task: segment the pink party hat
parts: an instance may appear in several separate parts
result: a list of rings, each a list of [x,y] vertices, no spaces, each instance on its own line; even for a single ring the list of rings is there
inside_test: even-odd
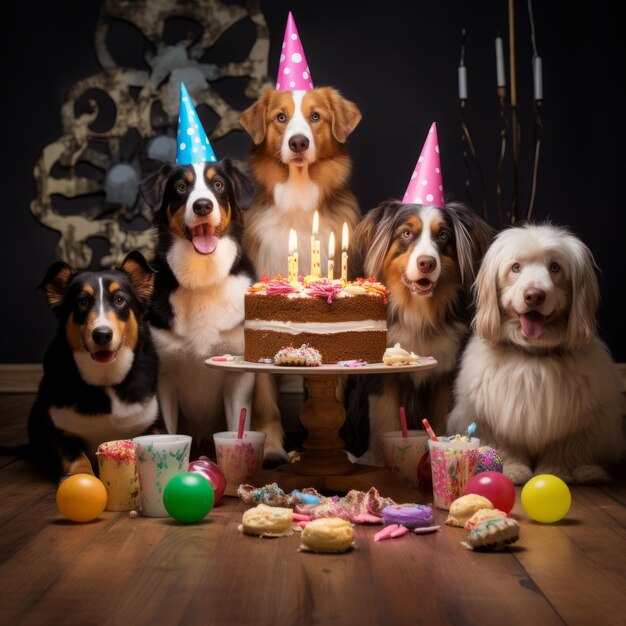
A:
[[[429,205],[444,208],[444,199],[438,137],[436,123],[433,122],[403,198],[402,203],[413,203]]]
[[[291,12],[289,12],[282,46],[279,66],[276,84],[276,90],[283,91],[303,90],[307,91],[314,88],[311,76],[297,28]]]

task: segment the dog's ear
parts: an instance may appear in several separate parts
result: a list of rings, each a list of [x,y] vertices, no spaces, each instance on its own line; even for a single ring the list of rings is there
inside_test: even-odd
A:
[[[592,254],[588,247],[579,239],[568,233],[564,235],[565,248],[568,252],[571,277],[571,293],[572,300],[566,334],[565,343],[566,349],[573,350],[587,344],[595,334],[597,327],[596,316],[599,303],[599,287],[596,272],[596,265]]]
[[[451,217],[455,233],[457,253],[462,283],[469,293],[481,261],[496,232],[491,226],[470,208],[462,203],[450,202],[445,207]]]
[[[239,119],[242,126],[248,133],[251,137],[255,145],[260,144],[265,137],[267,128],[266,125],[266,117],[268,97],[265,93],[256,102],[243,112]]]
[[[255,188],[254,182],[250,176],[236,166],[230,159],[226,158],[221,162],[227,175],[227,179],[230,184],[230,195],[234,202],[235,207],[242,211],[247,210],[250,206],[254,194]]]
[[[355,277],[360,276],[375,277],[379,280],[384,280],[383,273],[383,263],[390,244],[393,232],[393,220],[395,212],[401,203],[395,200],[384,202],[367,212],[364,217],[356,226],[350,244],[349,256],[350,264],[350,276]]]
[[[325,87],[319,89],[325,94],[328,99],[329,105],[331,112],[331,128],[334,138],[341,143],[345,143],[348,137],[354,130],[359,123],[362,117],[361,113],[356,104],[344,98],[336,89]]]
[[[78,272],[63,261],[55,261],[48,269],[42,281],[38,284],[37,288],[44,291],[49,307],[54,310],[61,304],[67,292],[68,285],[72,279]]]
[[[487,341],[496,342],[500,339],[501,331],[501,314],[499,304],[499,289],[498,285],[500,261],[498,253],[497,237],[495,241],[487,251],[482,261],[473,287],[475,300],[476,310],[472,325],[475,333]]]
[[[139,190],[146,203],[156,213],[161,209],[163,201],[166,185],[173,168],[170,164],[164,163],[160,169],[143,180],[139,186]]]
[[[147,303],[153,295],[155,271],[145,258],[142,253],[137,250],[133,250],[127,254],[122,263],[120,268],[129,278],[135,292],[141,301]]]

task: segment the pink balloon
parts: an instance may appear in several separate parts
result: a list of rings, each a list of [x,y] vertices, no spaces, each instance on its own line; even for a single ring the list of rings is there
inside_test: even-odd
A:
[[[208,480],[212,486],[214,491],[214,498],[215,505],[221,499],[225,491],[226,481],[225,477],[218,465],[209,460],[199,459],[189,463],[188,471],[200,474]]]
[[[515,503],[515,488],[511,480],[499,472],[493,471],[488,471],[477,474],[471,478],[466,487],[465,494],[475,494],[480,495],[488,499],[496,509],[500,510],[508,514],[512,509]]]

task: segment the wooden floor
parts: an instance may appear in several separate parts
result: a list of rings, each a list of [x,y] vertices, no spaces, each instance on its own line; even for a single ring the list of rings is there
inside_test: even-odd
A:
[[[75,524],[63,520],[55,507],[55,485],[42,478],[23,459],[0,457],[0,624],[107,625],[249,624],[308,625],[426,624],[529,625],[576,624],[598,626],[626,623],[626,472],[617,470],[612,486],[572,488],[573,505],[566,519],[550,526],[530,522],[518,502],[512,513],[521,525],[521,541],[502,553],[474,553],[460,546],[466,531],[445,527],[435,535],[404,537],[377,543],[372,540],[377,527],[356,526],[356,550],[336,556],[298,552],[299,537],[260,539],[239,534],[237,527],[245,507],[233,498],[224,498],[203,523],[185,526],[169,519],[129,518],[128,513],[105,513],[93,523]],[[0,446],[26,442],[24,418],[33,396],[0,395]]]

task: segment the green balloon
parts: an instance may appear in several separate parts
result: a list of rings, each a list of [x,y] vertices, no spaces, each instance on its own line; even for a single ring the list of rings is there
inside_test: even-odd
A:
[[[163,503],[170,516],[179,521],[187,523],[194,523],[204,518],[212,509],[214,502],[214,491],[209,481],[201,475],[191,472],[186,472],[176,476],[167,483],[163,495]]]

